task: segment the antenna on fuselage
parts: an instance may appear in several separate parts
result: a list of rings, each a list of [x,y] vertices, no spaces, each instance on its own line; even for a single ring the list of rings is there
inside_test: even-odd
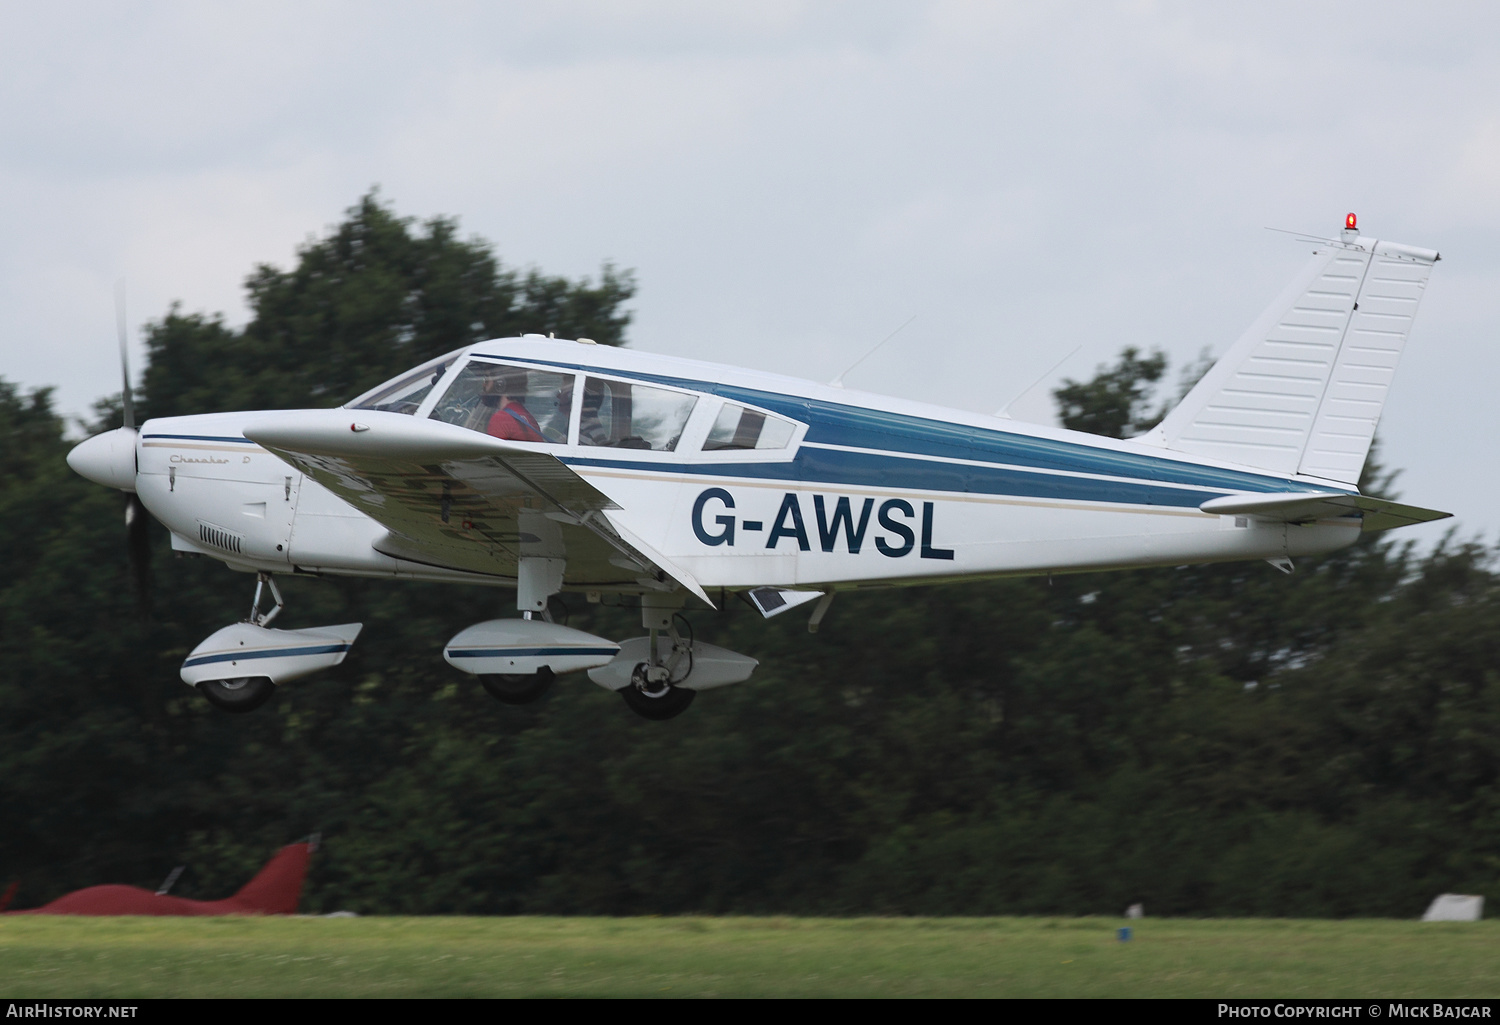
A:
[[[1295,236],[1298,241],[1331,244],[1340,244],[1338,240],[1300,231],[1269,226],[1264,226],[1264,230]]]
[[[915,313],[907,320],[829,382],[830,386],[842,389],[844,377],[873,355],[912,322],[919,314]]]
[[[1009,418],[1009,410],[1012,405],[1032,391],[1081,350],[1083,344],[1080,344],[1055,363],[1022,391],[1014,396],[1002,407],[992,415],[998,417]]]

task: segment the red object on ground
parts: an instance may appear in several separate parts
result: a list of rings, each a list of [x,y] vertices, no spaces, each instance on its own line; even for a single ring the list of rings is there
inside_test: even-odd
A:
[[[312,848],[311,844],[303,842],[285,846],[234,896],[218,901],[200,901],[166,895],[127,885],[101,885],[74,891],[38,908],[11,912],[6,914],[49,914],[107,916],[124,915],[189,916],[291,914],[296,912]]]

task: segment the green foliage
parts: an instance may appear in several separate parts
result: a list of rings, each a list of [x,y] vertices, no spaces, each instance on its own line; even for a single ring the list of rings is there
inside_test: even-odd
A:
[[[750,683],[705,694],[677,721],[647,723],[581,676],[565,678],[535,706],[501,706],[440,660],[441,643],[469,623],[507,613],[507,591],[351,580],[287,580],[287,627],[361,620],[367,629],[342,667],[282,689],[258,714],[219,714],[177,680],[179,662],[203,636],[243,616],[252,582],[208,560],[172,560],[159,537],[155,617],[145,626],[134,616],[119,497],[71,475],[62,461],[68,445],[46,395],[0,387],[0,883],[19,877],[21,907],[94,882],[157,883],[175,863],[189,867],[174,893],[211,898],[232,893],[279,844],[321,830],[304,908],[396,913],[666,913],[1099,914],[1142,900],[1154,915],[1416,915],[1436,892],[1497,893],[1500,870],[1500,595],[1488,551],[1454,544],[1424,555],[1371,538],[1283,577],[1260,562],[842,594],[816,637],[794,613],[766,622],[733,599],[693,617],[698,636],[762,659]],[[621,342],[631,277],[607,269],[599,285],[502,271],[489,249],[439,218],[417,228],[368,196],[288,271],[261,268],[251,279],[253,318],[243,331],[174,309],[152,328],[145,391],[150,413],[334,402],[476,337],[529,329]],[[1060,396],[1069,422],[1119,436],[1147,425],[1146,402],[1166,362],[1127,351],[1117,365]],[[615,638],[639,632],[637,612],[573,600],[573,625]]]
[[[1158,350],[1143,358],[1134,347],[1127,347],[1114,367],[1100,366],[1091,380],[1082,383],[1068,378],[1052,393],[1059,406],[1060,423],[1067,428],[1119,439],[1141,434],[1153,427],[1165,414],[1165,410],[1152,414],[1147,408],[1154,385],[1164,376],[1167,363],[1165,354]]]

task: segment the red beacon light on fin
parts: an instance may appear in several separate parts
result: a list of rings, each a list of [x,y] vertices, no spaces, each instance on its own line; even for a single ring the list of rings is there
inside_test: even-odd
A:
[[[1357,218],[1355,213],[1351,212],[1347,214],[1345,221],[1345,230],[1357,230]]]

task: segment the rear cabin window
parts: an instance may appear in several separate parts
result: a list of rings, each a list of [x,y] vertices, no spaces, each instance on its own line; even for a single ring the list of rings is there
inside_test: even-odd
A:
[[[705,451],[758,450],[784,450],[792,439],[796,425],[790,421],[733,403],[726,403],[722,408],[703,446]]]
[[[433,409],[430,417],[506,440],[565,445],[567,440],[574,379],[573,375],[493,363],[474,361],[466,365]]]
[[[581,403],[579,445],[587,446],[656,451],[674,451],[697,401],[694,395],[631,382],[586,378]]]

